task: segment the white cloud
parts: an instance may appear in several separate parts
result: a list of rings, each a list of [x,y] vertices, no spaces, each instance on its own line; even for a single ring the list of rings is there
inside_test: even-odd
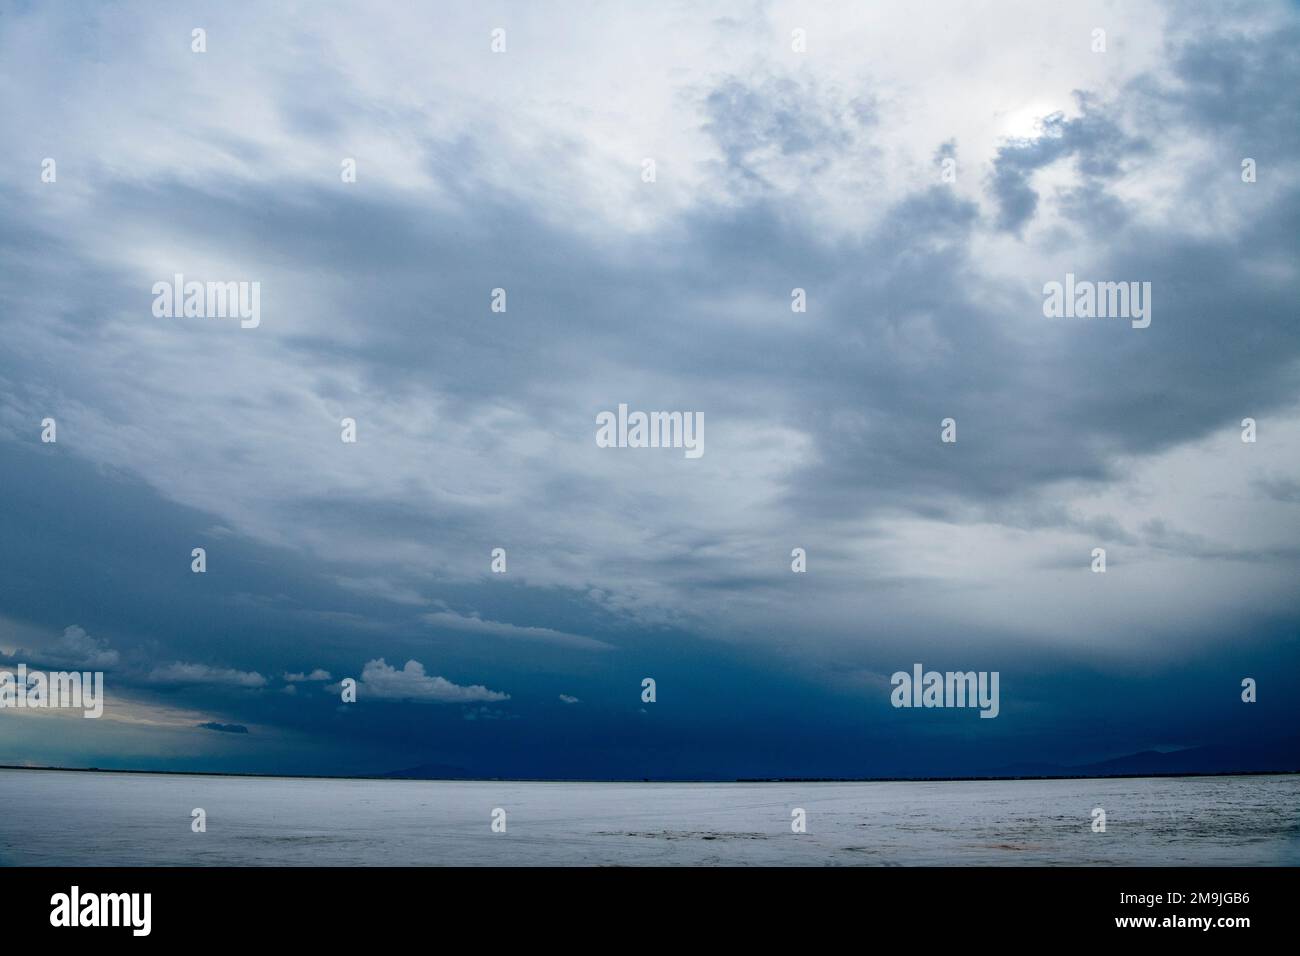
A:
[[[358,698],[456,703],[487,701],[503,701],[509,699],[509,694],[490,690],[482,685],[460,686],[442,677],[427,675],[422,663],[409,659],[400,671],[380,658],[366,662],[358,686]]]

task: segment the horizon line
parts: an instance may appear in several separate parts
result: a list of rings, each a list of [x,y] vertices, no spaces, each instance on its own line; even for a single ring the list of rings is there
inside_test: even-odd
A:
[[[1082,774],[851,777],[746,777],[724,778],[586,778],[498,777],[477,776],[437,777],[402,776],[391,774],[287,774],[227,771],[159,770],[84,767],[33,766],[0,764],[0,770],[20,770],[49,772],[191,776],[272,779],[368,780],[410,782],[587,783],[674,783],[679,784],[816,783],[950,782],[1131,779],[1290,775],[1300,774],[1300,769],[1193,772]]]

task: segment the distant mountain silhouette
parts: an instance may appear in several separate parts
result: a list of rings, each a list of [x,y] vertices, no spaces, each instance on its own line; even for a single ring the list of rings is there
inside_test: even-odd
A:
[[[866,776],[858,778],[836,777],[819,778],[741,777],[746,781],[797,779],[805,780],[816,779],[960,779],[1038,777],[1081,777],[1183,775],[1267,772],[1300,772],[1300,738],[1264,743],[1218,744],[1165,752],[1150,750],[1085,764],[1068,765],[1037,761],[1023,761],[978,773],[949,777],[942,774],[917,774],[894,777]],[[484,775],[472,773],[463,767],[430,763],[385,773],[378,776],[388,779],[425,779],[430,780],[485,779]]]
[[[468,779],[471,775],[465,768],[456,766],[437,764],[424,764],[405,769],[392,771],[382,774],[383,778],[400,779]]]
[[[1241,773],[1246,772],[1285,772],[1300,771],[1300,738],[1265,746],[1253,744],[1213,745],[1166,752],[1150,750],[1087,764],[1065,766],[1049,763],[1027,762],[1006,766],[993,772],[998,776],[1080,776]]]

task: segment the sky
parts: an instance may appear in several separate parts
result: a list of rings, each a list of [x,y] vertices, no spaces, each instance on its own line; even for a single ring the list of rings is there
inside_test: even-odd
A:
[[[1300,766],[1300,178],[1300,11],[1294,3],[560,3],[0,4],[0,666],[104,672],[105,712],[0,709],[0,764],[275,773],[373,774],[425,765],[469,776],[639,779],[973,774],[1026,763],[1083,764],[1150,749],[1258,746]],[[999,673],[1000,710],[893,707],[891,674],[931,669]],[[599,446],[596,416],[619,407],[702,415],[704,451]],[[1044,285],[1078,281],[1150,283],[1150,322],[1044,315]],[[157,314],[156,282],[258,282],[259,322]]]

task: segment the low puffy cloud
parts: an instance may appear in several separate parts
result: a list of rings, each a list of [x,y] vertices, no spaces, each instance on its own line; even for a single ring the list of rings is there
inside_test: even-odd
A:
[[[71,625],[64,629],[62,637],[47,647],[34,650],[18,649],[13,656],[15,660],[25,658],[56,666],[93,670],[105,670],[117,666],[120,660],[119,652],[110,648],[106,640],[95,638],[79,625]]]
[[[442,677],[427,675],[423,663],[409,659],[401,670],[388,665],[382,657],[365,663],[358,685],[358,700],[365,698],[385,700],[450,703],[495,702],[509,699],[509,694],[491,690],[481,685],[461,686]]]
[[[150,683],[169,685],[208,685],[250,688],[261,688],[267,684],[267,678],[256,672],[241,671],[230,668],[213,667],[206,664],[175,662],[154,668],[145,679]]]
[[[116,650],[110,649],[106,640],[94,638],[78,625],[71,625],[65,629],[61,638],[54,649],[56,653],[62,655],[67,662],[90,668],[110,668],[119,664],[119,654]]]
[[[309,673],[295,672],[287,672],[282,676],[287,683],[308,682],[322,682],[332,680],[331,674],[327,671],[320,668],[316,668]]]
[[[559,700],[566,704],[573,704],[580,703],[580,699],[575,696],[561,693],[559,696]]]

